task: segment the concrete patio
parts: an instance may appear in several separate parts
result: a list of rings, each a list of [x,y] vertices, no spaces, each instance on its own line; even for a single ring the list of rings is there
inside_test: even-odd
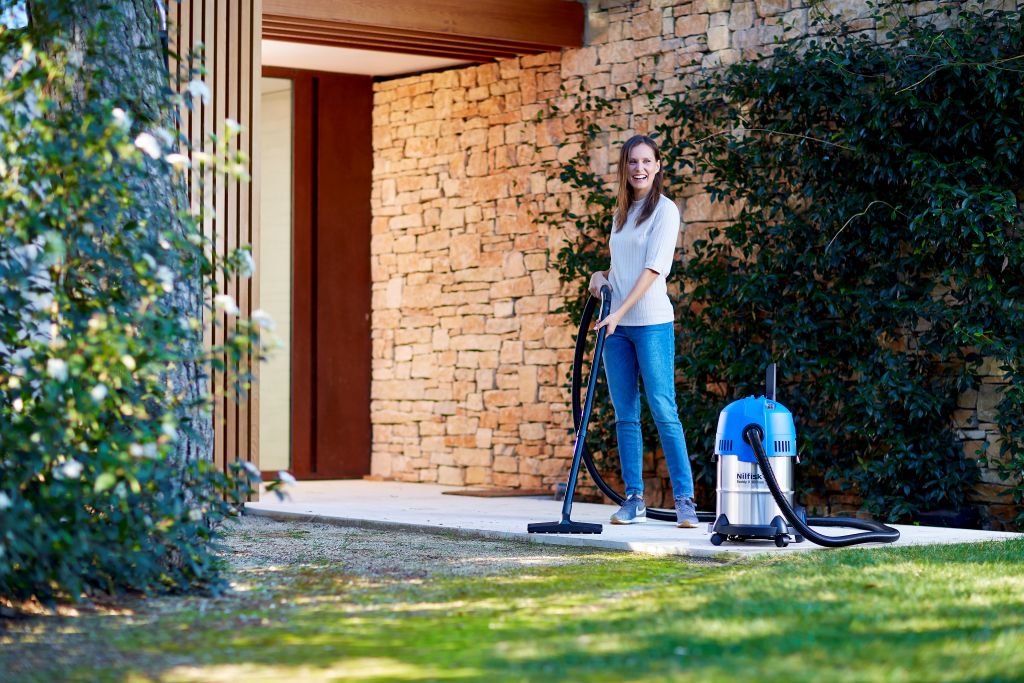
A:
[[[527,523],[559,520],[561,504],[548,496],[516,497],[474,497],[462,495],[442,495],[446,491],[461,491],[465,489],[437,485],[359,480],[303,481],[287,487],[289,498],[281,502],[272,494],[263,494],[260,501],[246,504],[247,513],[279,519],[304,519],[379,530],[400,529],[474,537],[588,547],[661,555],[715,556],[723,553],[741,555],[764,553],[806,552],[820,548],[807,541],[780,549],[770,542],[727,543],[717,547],[712,545],[705,525],[697,529],[678,529],[671,523],[651,520],[644,524],[625,526],[610,525],[608,521],[616,506],[587,503],[574,503],[572,517],[574,521],[603,523],[604,529],[601,535],[569,535],[527,534]],[[1008,539],[1021,536],[1015,533],[896,525],[902,535],[898,545],[946,544]],[[840,529],[821,529],[822,534],[853,533]],[[880,544],[865,544],[856,547],[876,547]]]

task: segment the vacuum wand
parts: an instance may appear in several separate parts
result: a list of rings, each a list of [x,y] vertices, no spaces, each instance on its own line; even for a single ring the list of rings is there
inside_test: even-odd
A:
[[[588,385],[587,395],[580,417],[580,424],[576,434],[572,462],[564,496],[560,522],[534,523],[528,525],[528,533],[556,533],[601,534],[603,529],[602,524],[573,522],[570,517],[575,489],[586,441],[587,430],[591,413],[607,330],[606,326],[599,330]],[[601,290],[602,307],[600,319],[602,320],[610,313],[611,289],[605,285]]]

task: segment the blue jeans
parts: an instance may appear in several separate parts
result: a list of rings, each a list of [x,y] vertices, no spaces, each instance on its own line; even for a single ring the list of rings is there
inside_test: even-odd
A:
[[[640,424],[640,395],[638,378],[642,377],[648,404],[655,421],[670,475],[674,497],[692,497],[694,493],[693,476],[675,398],[674,367],[674,334],[672,321],[662,324],[639,326],[618,326],[614,334],[606,338],[603,357],[608,385],[615,412],[617,441],[622,473],[627,495],[643,494],[644,486],[642,471],[643,446]]]

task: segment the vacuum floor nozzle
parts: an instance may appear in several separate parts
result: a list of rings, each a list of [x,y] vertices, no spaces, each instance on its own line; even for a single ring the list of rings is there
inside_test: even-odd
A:
[[[592,523],[576,522],[569,520],[558,521],[560,522],[532,523],[528,524],[528,533],[567,534],[601,534],[603,529],[603,524]]]

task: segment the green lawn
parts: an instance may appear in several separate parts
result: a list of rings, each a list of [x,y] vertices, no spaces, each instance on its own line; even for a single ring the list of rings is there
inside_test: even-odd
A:
[[[32,680],[113,681],[423,681],[427,680],[660,681],[908,681],[1020,681],[1024,673],[1024,540],[970,545],[841,550],[773,556],[735,564],[694,564],[679,558],[581,554],[575,564],[484,576],[418,580],[354,577],[323,567],[286,570],[247,594],[223,599],[178,601],[175,608],[150,617],[89,616],[77,619],[80,649],[109,648],[101,662],[82,655],[74,667],[39,668]]]

